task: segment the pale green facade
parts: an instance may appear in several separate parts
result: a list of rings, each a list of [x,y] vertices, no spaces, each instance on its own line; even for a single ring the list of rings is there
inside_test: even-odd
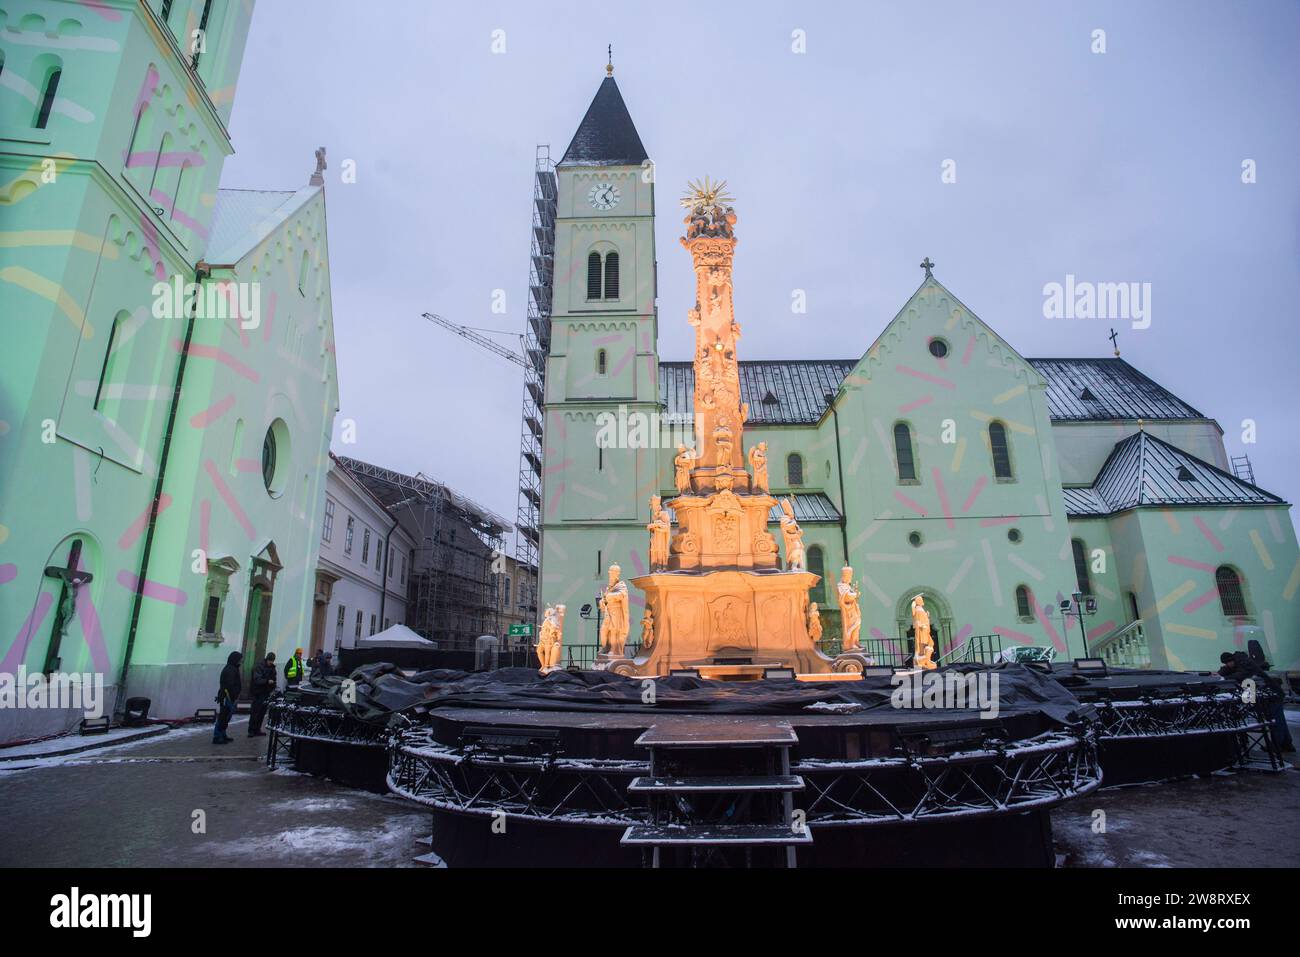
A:
[[[908,627],[910,598],[925,594],[941,654],[974,636],[995,636],[1002,646],[1050,645],[1061,659],[1084,654],[1078,617],[1061,618],[1059,603],[1078,590],[1096,600],[1097,612],[1084,618],[1089,654],[1111,654],[1136,620],[1141,649],[1132,663],[1181,669],[1217,669],[1219,654],[1258,637],[1277,669],[1300,669],[1300,557],[1287,504],[1231,474],[1219,425],[1119,360],[1027,360],[928,273],[923,282],[857,361],[768,362],[741,349],[742,397],[751,406],[745,445],[767,441],[773,493],[798,495],[809,507],[801,521],[810,564],[832,582],[846,562],[863,585],[864,635],[884,650],[897,647]],[[653,295],[625,311],[586,299],[587,259],[599,240],[645,267],[654,205],[595,210],[587,200],[591,183],[636,178],[634,167],[589,163],[559,171],[555,327],[548,366],[541,578],[542,605],[567,604],[566,642],[592,644],[596,627],[573,613],[594,598],[612,561],[630,578],[647,570],[649,495],[673,496],[674,434],[654,433],[660,447],[598,449],[593,436],[600,413],[647,411],[689,415],[690,362],[659,362]],[[1135,441],[1153,452],[1132,455],[1139,471],[1126,479],[1117,463]],[[827,636],[838,632],[834,603],[818,588]],[[1236,576],[1242,608],[1228,582],[1220,595],[1219,575]],[[736,289],[737,320],[745,324],[744,289]],[[1075,550],[1081,549],[1088,573],[1081,576]],[[1139,496],[1128,502],[1125,480]]]
[[[252,11],[252,2],[4,0],[0,7],[0,158],[0,307],[6,348],[0,351],[0,672],[92,672],[104,675],[109,704],[126,695],[150,697],[153,715],[175,718],[212,705],[218,672],[231,651],[266,648],[284,659],[309,631],[329,435],[337,402],[323,187],[318,183],[296,191],[219,191],[222,164],[233,149],[226,129]],[[192,283],[201,272],[204,289],[226,282],[236,303],[243,288],[248,311],[203,315],[167,298],[173,282]],[[2,711],[0,741],[63,731],[81,717],[78,713]],[[68,565],[75,545],[91,582],[69,591],[45,570]],[[263,448],[269,431],[275,462],[263,470]],[[264,607],[267,619],[250,622],[248,612]]]

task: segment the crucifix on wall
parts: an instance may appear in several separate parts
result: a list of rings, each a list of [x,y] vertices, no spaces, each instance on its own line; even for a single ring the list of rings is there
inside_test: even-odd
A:
[[[49,566],[44,569],[44,576],[58,579],[62,582],[50,640],[42,672],[49,675],[57,671],[61,663],[61,644],[74,613],[76,597],[79,589],[93,581],[93,574],[79,567],[83,541],[77,539],[72,542],[66,567]]]

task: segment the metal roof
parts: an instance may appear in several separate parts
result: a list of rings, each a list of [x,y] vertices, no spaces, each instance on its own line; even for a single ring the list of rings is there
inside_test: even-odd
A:
[[[236,263],[263,240],[305,202],[318,191],[321,187],[306,187],[295,190],[219,189],[206,251],[203,258],[214,265],[223,265]]]
[[[1121,359],[1026,359],[1047,381],[1046,392],[1050,418],[1054,421],[1086,421],[1203,419],[1207,417]],[[858,360],[764,360],[739,362],[742,400],[749,403],[751,425],[815,424],[827,410],[826,394],[834,394]],[[659,367],[660,395],[670,414],[690,414],[693,410],[694,371],[692,362],[662,362]]]
[[[857,360],[802,360],[768,361],[739,361],[741,400],[749,405],[748,426],[783,424],[815,424],[828,408],[827,395],[834,395],[845,377],[857,365]],[[659,368],[660,399],[666,404],[668,413],[690,415],[694,409],[694,371],[692,362],[661,362]]]
[[[1067,513],[1074,516],[1109,514],[1140,506],[1265,505],[1286,504],[1282,499],[1218,468],[1144,431],[1140,431],[1118,443],[1101,469],[1091,489],[1065,489]]]
[[[1205,418],[1203,414],[1168,391],[1119,358],[1077,359],[1031,359],[1025,360],[1047,379],[1047,396],[1050,418],[1059,421],[1134,420],[1139,419],[1155,420]]]
[[[602,82],[559,165],[617,166],[626,165],[639,165],[648,158],[613,76],[606,76]]]

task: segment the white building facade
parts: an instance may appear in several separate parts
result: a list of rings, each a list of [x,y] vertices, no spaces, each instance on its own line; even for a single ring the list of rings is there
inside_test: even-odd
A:
[[[317,572],[316,616],[312,634],[311,653],[323,649],[337,655],[341,649],[355,647],[357,641],[393,625],[407,623],[407,598],[415,541],[394,516],[332,456],[320,526],[320,557]]]

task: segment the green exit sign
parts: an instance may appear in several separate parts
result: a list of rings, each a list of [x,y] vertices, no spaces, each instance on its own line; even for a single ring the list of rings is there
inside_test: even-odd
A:
[[[533,625],[527,623],[523,624],[513,624],[508,626],[508,636],[513,637],[530,637],[533,633]]]

